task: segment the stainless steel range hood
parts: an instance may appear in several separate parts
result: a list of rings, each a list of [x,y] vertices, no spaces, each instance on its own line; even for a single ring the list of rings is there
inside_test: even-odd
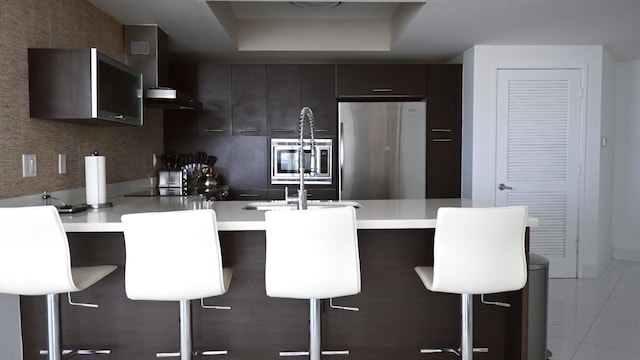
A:
[[[175,89],[168,87],[168,35],[156,25],[124,25],[123,29],[124,37],[124,59],[126,64],[142,72],[144,81],[145,95],[145,107],[176,109],[193,109],[198,110],[202,109],[202,103],[194,98]]]

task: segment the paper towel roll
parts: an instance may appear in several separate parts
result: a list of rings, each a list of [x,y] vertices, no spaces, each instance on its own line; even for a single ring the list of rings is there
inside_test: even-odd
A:
[[[85,172],[86,194],[86,202],[88,206],[97,205],[106,203],[106,181],[105,158],[104,156],[99,156],[93,155],[85,157]]]

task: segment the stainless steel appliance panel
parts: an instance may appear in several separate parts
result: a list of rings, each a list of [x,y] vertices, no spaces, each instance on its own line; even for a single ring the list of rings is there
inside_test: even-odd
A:
[[[339,156],[340,162],[339,187],[341,200],[425,198],[426,192],[426,103],[421,101],[413,102],[339,102]]]

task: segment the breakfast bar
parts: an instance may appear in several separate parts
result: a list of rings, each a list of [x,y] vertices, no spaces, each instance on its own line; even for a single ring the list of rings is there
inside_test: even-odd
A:
[[[107,359],[152,359],[156,352],[171,352],[178,348],[177,320],[178,306],[172,302],[128,300],[124,290],[125,251],[121,215],[130,213],[181,210],[209,207],[216,211],[224,266],[233,268],[233,279],[227,294],[206,300],[207,304],[230,306],[231,310],[204,309],[194,300],[192,307],[194,348],[216,348],[228,350],[227,359],[278,359],[280,351],[306,349],[308,340],[308,301],[267,297],[264,287],[265,235],[264,211],[245,209],[251,205],[248,201],[203,202],[190,197],[124,197],[111,198],[114,207],[61,216],[70,244],[73,265],[117,264],[118,270],[88,290],[74,294],[74,300],[99,304],[99,309],[76,308],[61,301],[61,314],[65,346],[108,344],[113,353]],[[467,199],[409,199],[405,200],[361,200],[356,212],[360,253],[362,290],[360,294],[334,300],[335,304],[360,308],[357,312],[331,309],[328,301],[323,301],[322,320],[322,339],[324,349],[349,349],[349,356],[322,356],[361,360],[396,359],[449,359],[452,354],[421,354],[420,349],[426,347],[457,347],[459,343],[460,297],[452,294],[427,292],[413,270],[415,266],[433,264],[433,236],[437,210],[441,207],[480,207],[484,205]],[[475,345],[490,348],[488,353],[477,354],[476,359],[527,359],[527,310],[528,286],[519,291],[487,295],[488,300],[511,303],[511,308],[488,306],[478,300],[475,304]],[[41,359],[40,350],[46,348],[46,332],[43,297],[22,296],[21,311],[24,359]],[[168,227],[187,227],[195,224],[162,224]],[[537,226],[537,219],[529,217],[528,226]]]

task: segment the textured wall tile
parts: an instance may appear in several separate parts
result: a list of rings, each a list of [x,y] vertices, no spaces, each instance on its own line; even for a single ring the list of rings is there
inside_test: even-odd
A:
[[[114,20],[84,0],[1,0],[0,6],[0,143],[2,150],[0,158],[0,199],[40,193],[44,189],[51,191],[84,187],[84,156],[98,150],[107,160],[107,183],[139,179],[155,175],[151,162],[152,153],[163,152],[162,111],[155,109],[145,109],[144,127],[117,126],[113,127],[98,127],[29,118],[29,110],[27,49],[31,47],[93,47],[118,60],[123,60],[122,26]],[[34,178],[22,178],[21,157],[25,153],[35,153],[38,158],[38,176]],[[59,152],[67,155],[67,174],[58,175],[57,161]]]

